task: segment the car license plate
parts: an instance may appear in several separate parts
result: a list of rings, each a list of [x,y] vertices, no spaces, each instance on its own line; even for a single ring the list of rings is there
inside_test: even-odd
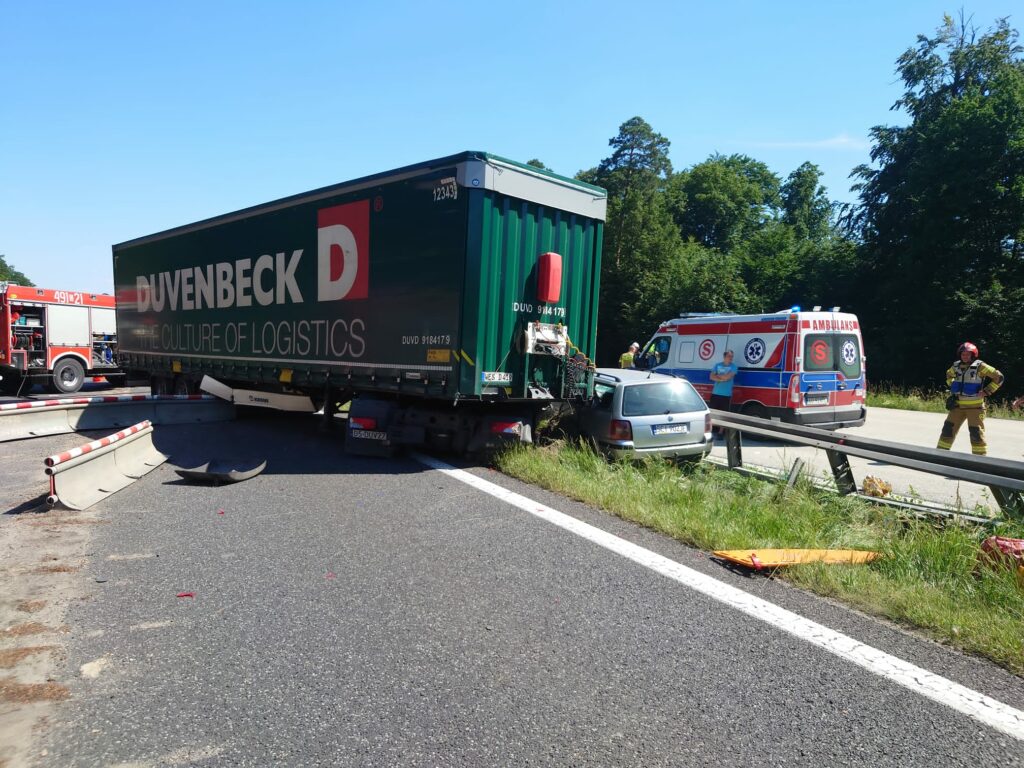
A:
[[[653,435],[682,434],[688,433],[689,429],[689,424],[665,424],[663,425],[656,425],[652,427]]]
[[[829,400],[829,396],[828,393],[807,393],[805,396],[805,404],[812,405],[827,404]]]

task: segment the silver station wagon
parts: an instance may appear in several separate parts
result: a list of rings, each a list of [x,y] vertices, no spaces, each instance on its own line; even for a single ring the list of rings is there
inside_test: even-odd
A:
[[[595,375],[595,396],[580,412],[581,432],[603,452],[614,457],[653,457],[700,460],[712,450],[711,418],[708,407],[693,386],[685,379],[653,372],[628,369],[598,368]]]

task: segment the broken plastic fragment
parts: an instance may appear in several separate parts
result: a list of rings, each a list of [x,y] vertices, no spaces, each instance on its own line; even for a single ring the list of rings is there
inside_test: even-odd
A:
[[[195,598],[195,592],[181,592],[176,595],[176,597],[181,598]]]

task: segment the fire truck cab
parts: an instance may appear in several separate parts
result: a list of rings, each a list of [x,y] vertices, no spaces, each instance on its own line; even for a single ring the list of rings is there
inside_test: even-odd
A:
[[[685,377],[708,401],[714,384],[709,376],[725,351],[732,351],[737,369],[732,390],[732,408],[745,414],[826,428],[861,426],[866,419],[866,369],[859,323],[856,315],[840,312],[838,307],[828,310],[801,311],[800,306],[774,313],[758,315],[692,314],[664,322],[637,357],[636,366]]]
[[[46,289],[0,283],[0,390],[8,394],[27,392],[34,383],[48,384],[56,392],[71,393],[79,390],[88,377],[116,377],[122,373],[117,365],[117,338],[115,320],[115,298],[110,295]]]

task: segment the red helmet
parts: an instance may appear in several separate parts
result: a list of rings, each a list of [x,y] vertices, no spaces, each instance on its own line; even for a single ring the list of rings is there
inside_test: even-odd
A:
[[[972,355],[972,360],[978,359],[979,355],[978,347],[974,344],[968,341],[966,341],[959,346],[958,351],[958,355],[962,355],[965,351],[968,352]]]

